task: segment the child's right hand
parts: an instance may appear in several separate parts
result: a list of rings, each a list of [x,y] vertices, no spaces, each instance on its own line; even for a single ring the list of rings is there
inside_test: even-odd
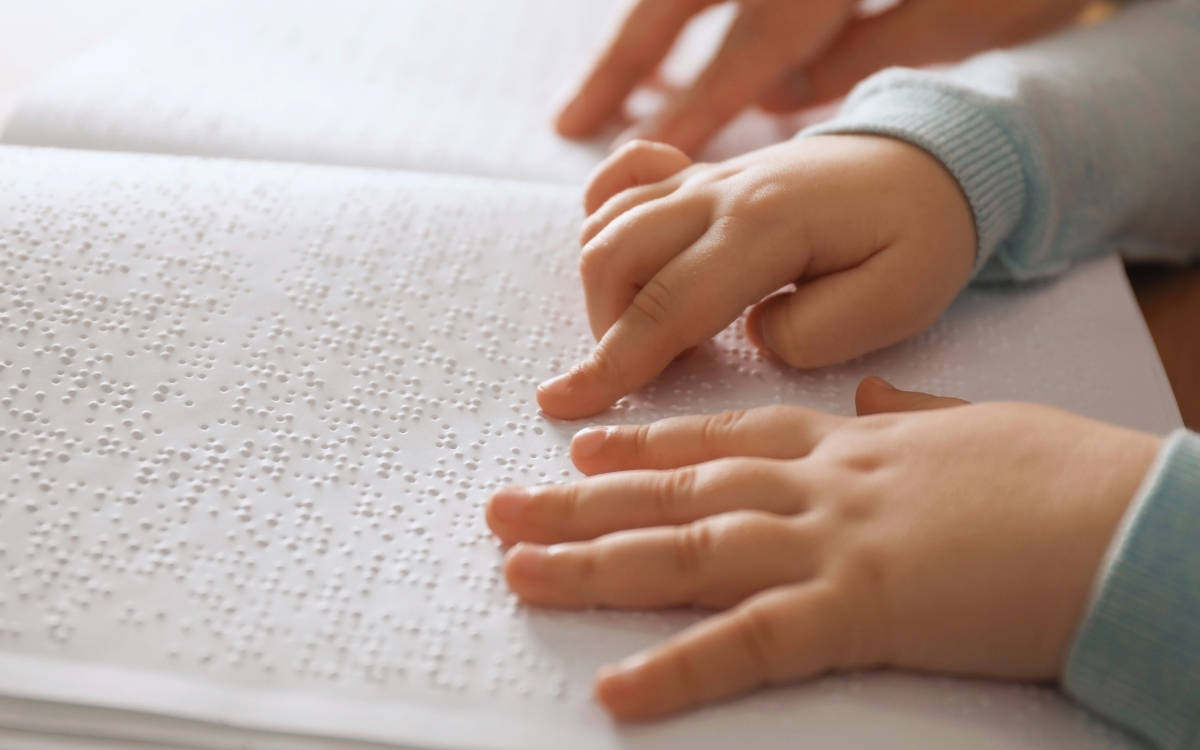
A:
[[[598,413],[657,376],[677,355],[717,334],[753,305],[747,322],[750,339],[794,367],[815,367],[836,363],[908,338],[931,326],[967,282],[974,262],[975,232],[972,211],[953,176],[930,154],[903,141],[878,136],[834,135],[796,139],[717,164],[693,164],[682,152],[663,144],[636,141],[626,145],[599,167],[586,190],[580,266],[591,327],[599,342],[591,355],[568,372],[539,386],[538,403],[550,417],[579,418]],[[795,282],[796,289],[772,294]]]
[[[488,525],[511,548],[505,563],[505,578],[523,602],[552,607],[652,609],[692,605],[723,610],[657,646],[601,671],[595,689],[610,712],[623,719],[654,718],[761,686],[815,677],[826,672],[882,667],[1005,679],[1048,680],[1060,676],[1107,546],[1162,443],[1157,437],[1030,404],[977,404],[897,390],[879,379],[867,379],[857,393],[858,418],[844,418],[788,405],[584,431],[572,441],[572,458],[589,478],[569,484],[501,490],[487,505]]]

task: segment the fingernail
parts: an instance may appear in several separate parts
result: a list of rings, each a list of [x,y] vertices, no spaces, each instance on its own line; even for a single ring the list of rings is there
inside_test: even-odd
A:
[[[614,663],[602,667],[597,674],[597,678],[606,681],[610,686],[615,685],[619,688],[631,685],[637,680],[639,671],[648,663],[650,655],[648,652],[639,652]]]
[[[541,393],[560,392],[564,390],[569,379],[570,373],[564,373],[564,374],[551,378],[543,382],[537,387],[537,391]]]
[[[522,487],[511,487],[500,490],[492,498],[490,504],[495,518],[504,521],[513,521],[519,519],[526,511],[532,500],[532,494],[526,489]]]
[[[894,386],[889,382],[878,376],[868,376],[865,380],[876,386],[880,386],[890,390],[896,390]]]
[[[614,670],[624,673],[636,671],[649,661],[650,653],[645,651],[633,654],[622,659],[613,666]]]
[[[610,432],[610,428],[592,427],[577,432],[573,437],[571,446],[572,452],[577,458],[584,458],[593,456],[600,452]]]
[[[639,682],[635,674],[623,668],[621,664],[611,664],[602,667],[596,672],[594,687],[596,697],[609,710],[619,715],[635,714],[646,697],[640,694]]]
[[[627,672],[619,663],[604,665],[597,670],[596,677],[597,682],[604,683],[605,690],[619,689],[625,685]]]
[[[509,554],[508,569],[509,573],[528,580],[536,580],[544,577],[547,557],[547,552],[545,546],[523,543],[517,545]]]

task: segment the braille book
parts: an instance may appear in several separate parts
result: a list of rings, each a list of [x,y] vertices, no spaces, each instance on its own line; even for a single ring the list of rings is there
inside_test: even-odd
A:
[[[869,373],[912,387],[978,400],[1029,399],[1159,433],[1179,426],[1179,415],[1118,261],[1095,261],[1052,283],[971,287],[924,336],[846,365],[799,373],[762,359],[735,326],[596,419],[564,424],[538,414],[533,387],[590,349],[577,273],[578,184],[602,150],[559,141],[545,130],[554,92],[579,70],[613,13],[612,4],[553,0],[278,3],[264,1],[158,7],[113,39],[50,76],[18,106],[0,149],[0,746],[24,747],[613,749],[682,747],[1125,748],[1133,741],[1085,715],[1051,688],[886,673],[840,676],[768,691],[650,725],[614,725],[591,700],[590,681],[596,667],[654,643],[700,617],[699,613],[550,612],[519,606],[500,578],[501,550],[482,522],[482,503],[496,487],[571,479],[568,439],[580,427],[784,402],[849,414],[855,383]],[[713,148],[716,156],[789,134],[791,125],[748,114]],[[697,29],[690,49],[703,49],[722,19],[714,15]]]

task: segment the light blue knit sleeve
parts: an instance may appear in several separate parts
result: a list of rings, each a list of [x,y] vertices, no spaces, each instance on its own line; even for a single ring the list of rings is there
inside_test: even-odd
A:
[[[1075,637],[1066,666],[1064,682],[1066,690],[1082,704],[1170,750],[1200,748],[1200,436],[1180,429],[1165,442],[1156,462],[1131,505],[1108,552],[1087,613]]]
[[[978,237],[976,278],[987,280],[1024,280],[1060,273],[1079,259],[1116,250],[1129,258],[1179,261],[1200,256],[1200,0],[1155,0],[1134,5],[1098,26],[1077,29],[1010,50],[987,53],[945,71],[887,70],[860,83],[834,119],[804,131],[801,136],[822,133],[875,133],[906,140],[934,154],[960,182],[974,213]]]

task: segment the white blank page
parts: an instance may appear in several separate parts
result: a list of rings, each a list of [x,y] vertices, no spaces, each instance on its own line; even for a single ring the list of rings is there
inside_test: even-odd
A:
[[[266,0],[232,2],[168,3],[152,8],[128,30],[47,76],[24,96],[4,134],[5,142],[93,149],[176,153],[452,172],[577,184],[606,151],[602,143],[580,144],[558,139],[549,129],[557,100],[579,74],[617,13],[614,0],[368,0],[273,2]],[[795,133],[796,122],[752,113],[741,118],[706,155],[714,159],[776,141]],[[729,16],[719,10],[702,18],[684,39],[668,66],[677,79],[697,69]]]
[[[519,606],[501,581],[501,551],[482,523],[482,503],[500,485],[572,479],[566,447],[581,426],[783,402],[848,413],[858,378],[876,372],[902,385],[979,399],[1032,399],[1160,433],[1179,425],[1178,415],[1116,260],[1091,264],[1059,282],[1029,287],[972,289],[922,338],[843,366],[810,372],[785,370],[759,357],[735,327],[610,412],[588,423],[551,422],[535,409],[534,385],[587,351],[589,343],[575,271],[577,211],[574,190],[471,178],[4,147],[0,160],[0,581],[0,694],[0,726],[154,740],[196,747],[332,747],[283,732],[376,741],[425,748],[725,748],[751,741],[755,747],[1048,748],[1122,747],[1127,742],[1045,688],[894,675],[837,677],[771,691],[648,726],[613,725],[589,698],[595,668],[660,640],[697,617],[689,613],[545,612]]]

